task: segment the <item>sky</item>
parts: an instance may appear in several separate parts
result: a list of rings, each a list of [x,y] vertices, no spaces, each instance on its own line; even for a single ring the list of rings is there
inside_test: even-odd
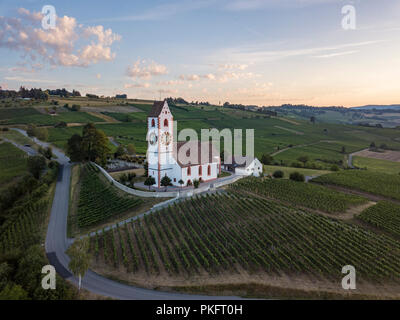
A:
[[[182,97],[189,101],[207,101],[217,104],[226,102],[265,106],[289,103],[319,106],[358,106],[368,104],[400,104],[400,0],[182,0],[110,1],[0,0],[0,86],[4,89],[17,89],[21,86],[53,89],[60,88],[107,96],[126,93],[129,98],[156,99],[171,97]],[[52,5],[56,11],[55,28],[48,28],[49,21],[41,11],[44,5]],[[354,8],[354,15],[341,9],[350,5]],[[347,24],[354,21],[354,28],[343,28],[343,19]]]

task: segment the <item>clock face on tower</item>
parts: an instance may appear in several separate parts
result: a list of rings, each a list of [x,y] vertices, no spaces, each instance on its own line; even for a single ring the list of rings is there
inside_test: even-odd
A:
[[[152,132],[149,137],[149,141],[151,145],[155,145],[157,142],[157,135],[153,132]]]
[[[169,133],[170,132],[166,132],[162,134],[161,138],[161,142],[165,145],[169,145],[171,141],[171,137]]]

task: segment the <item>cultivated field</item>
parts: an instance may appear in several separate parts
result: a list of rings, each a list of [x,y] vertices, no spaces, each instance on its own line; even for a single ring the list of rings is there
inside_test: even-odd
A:
[[[201,197],[185,201],[133,222],[93,237],[91,241],[91,250],[95,257],[95,270],[147,287],[162,284],[167,287],[173,285],[200,285],[210,280],[215,286],[231,278],[244,279],[256,279],[257,283],[269,278],[282,279],[289,277],[294,280],[305,277],[316,282],[327,281],[340,283],[342,266],[350,264],[356,267],[359,283],[374,283],[378,285],[390,280],[394,286],[400,274],[400,242],[386,236],[378,235],[360,228],[316,214],[311,213],[258,198],[236,194],[227,194]]]
[[[385,201],[379,201],[376,205],[369,208],[362,212],[358,217],[360,219],[374,226],[382,229],[397,236],[400,236],[400,205],[391,202]]]
[[[297,205],[329,213],[345,213],[349,208],[362,205],[366,203],[367,199],[359,196],[351,195],[329,189],[322,186],[288,180],[270,179],[261,180],[257,178],[245,178],[230,186],[235,191],[239,194],[248,193],[252,193],[267,198],[271,198],[283,201],[290,204]]]
[[[368,150],[364,150],[353,154],[356,156],[367,158],[379,159],[384,160],[392,161],[396,162],[400,162],[400,151],[384,150],[386,151],[378,152],[373,152]]]
[[[7,142],[0,143],[0,188],[5,184],[9,182],[16,177],[21,176],[26,170],[27,163],[26,154],[22,151],[11,144]]]
[[[321,176],[312,180],[312,182],[349,188],[374,194],[393,199],[400,200],[400,176],[365,170],[346,170]]]
[[[373,171],[380,172],[386,174],[400,174],[400,162],[397,162],[385,160],[374,158],[368,158],[356,156],[354,157],[353,158],[353,165],[359,168],[365,168],[369,170],[369,171]]]

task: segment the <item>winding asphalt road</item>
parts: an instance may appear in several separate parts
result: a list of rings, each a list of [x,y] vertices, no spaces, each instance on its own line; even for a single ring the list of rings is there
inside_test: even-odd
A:
[[[53,153],[57,156],[57,160],[60,164],[60,170],[56,186],[55,194],[51,210],[51,214],[46,237],[45,248],[50,264],[52,264],[60,275],[77,286],[79,281],[68,269],[69,258],[65,252],[73,240],[67,238],[67,222],[69,203],[71,172],[71,165],[68,158],[59,150],[53,148]],[[148,300],[219,300],[223,299],[230,300],[240,299],[240,297],[228,296],[216,296],[194,295],[166,292],[141,288],[127,285],[111,280],[99,275],[89,269],[82,280],[82,287],[94,293],[116,299],[131,300],[135,299]],[[45,147],[50,145],[33,138],[34,142]],[[26,132],[19,129],[14,129],[26,136]]]

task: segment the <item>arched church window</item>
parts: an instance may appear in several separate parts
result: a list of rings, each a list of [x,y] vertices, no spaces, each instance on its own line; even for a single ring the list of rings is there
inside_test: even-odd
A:
[[[203,175],[202,174],[202,166],[199,166],[199,176]]]
[[[164,121],[164,127],[168,127],[168,121],[166,118]]]
[[[191,167],[189,166],[187,170],[187,175],[190,176],[191,174]]]
[[[151,124],[152,127],[155,127],[155,121],[156,120],[152,119]]]
[[[208,175],[211,175],[211,167],[212,166],[208,165],[208,170],[207,171]]]

